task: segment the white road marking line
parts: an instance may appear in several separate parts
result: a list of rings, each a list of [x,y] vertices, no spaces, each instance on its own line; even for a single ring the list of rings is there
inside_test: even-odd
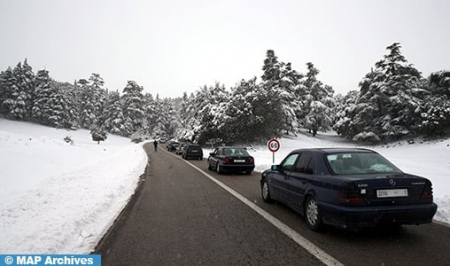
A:
[[[344,266],[344,264],[340,262],[315,245],[297,232],[252,202],[212,176],[205,172],[201,169],[189,162],[184,160],[187,164],[200,172],[218,185],[237,198],[256,212],[269,222],[294,241],[326,265],[331,266]]]

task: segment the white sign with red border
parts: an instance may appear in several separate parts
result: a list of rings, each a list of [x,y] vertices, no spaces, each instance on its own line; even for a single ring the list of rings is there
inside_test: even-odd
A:
[[[278,151],[280,148],[280,142],[276,139],[272,139],[268,141],[267,145],[269,150],[274,153]]]

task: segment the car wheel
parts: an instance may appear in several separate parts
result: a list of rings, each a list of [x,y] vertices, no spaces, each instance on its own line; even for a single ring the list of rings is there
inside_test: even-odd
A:
[[[273,202],[273,201],[270,195],[270,192],[268,184],[264,179],[261,187],[261,191],[262,197],[264,202],[270,203]]]
[[[223,173],[222,172],[222,170],[219,164],[220,163],[217,163],[216,168],[216,172],[219,174]]]
[[[212,170],[211,164],[208,162],[208,170]]]
[[[251,175],[252,171],[246,171],[247,176],[248,175]]]
[[[309,197],[306,202],[305,209],[305,216],[306,222],[309,228],[314,231],[318,231],[321,229],[322,225],[322,220],[320,216],[319,209],[315,200],[314,197]]]

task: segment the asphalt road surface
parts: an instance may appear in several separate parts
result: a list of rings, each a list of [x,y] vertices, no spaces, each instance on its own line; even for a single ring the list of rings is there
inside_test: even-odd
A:
[[[152,144],[147,144],[145,149],[149,157],[149,166],[145,176],[145,180],[124,213],[97,248],[96,253],[102,253],[102,265],[286,265],[450,265],[450,228],[439,224],[430,224],[418,226],[403,226],[397,230],[375,229],[350,232],[329,228],[320,233],[310,231],[302,217],[281,204],[267,204],[261,200],[259,182],[260,174],[255,172],[251,175],[220,175],[207,169],[206,161],[184,160],[177,156],[162,149],[155,152]]]

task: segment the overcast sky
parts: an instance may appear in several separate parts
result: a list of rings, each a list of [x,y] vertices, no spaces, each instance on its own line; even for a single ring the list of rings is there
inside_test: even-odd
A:
[[[27,59],[34,72],[46,68],[54,79],[73,83],[75,79],[89,78],[92,73],[99,73],[105,82],[105,87],[122,92],[128,80],[134,80],[148,92],[163,97],[179,97],[185,92],[193,92],[203,85],[213,85],[217,81],[229,88],[241,80],[261,76],[263,63],[268,49],[274,50],[280,61],[292,63],[293,68],[302,73],[306,73],[306,63],[311,62],[320,70],[319,79],[341,93],[358,88],[358,83],[376,62],[386,54],[386,47],[395,42],[401,42],[403,56],[426,77],[432,72],[450,68],[450,0],[376,0],[372,1],[356,0],[265,1],[261,0],[197,0],[143,1],[133,0],[116,1],[108,0],[54,0],[48,1],[0,0],[0,72]]]

